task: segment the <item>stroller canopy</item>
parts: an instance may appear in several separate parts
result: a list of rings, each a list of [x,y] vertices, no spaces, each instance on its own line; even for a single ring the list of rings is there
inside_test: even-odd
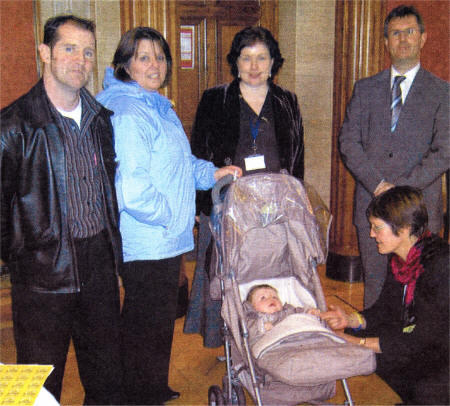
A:
[[[220,221],[220,227],[211,227],[223,261],[219,277],[225,278],[232,273],[239,284],[256,279],[283,277],[297,275],[306,287],[310,285],[312,276],[311,266],[312,262],[321,263],[325,261],[326,249],[323,245],[323,237],[312,206],[302,183],[290,175],[274,173],[265,173],[243,177],[232,183],[222,203],[216,221]]]

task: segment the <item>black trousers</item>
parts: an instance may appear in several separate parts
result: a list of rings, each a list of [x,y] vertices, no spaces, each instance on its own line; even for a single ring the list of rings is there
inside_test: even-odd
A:
[[[85,405],[121,405],[121,386],[122,374],[119,350],[120,303],[117,277],[114,271],[112,250],[105,231],[96,236],[81,240],[75,241],[78,263],[82,284],[81,293],[70,294],[37,293],[24,286],[12,286],[12,302],[14,333],[17,350],[17,363],[22,364],[33,363],[54,365],[55,368],[44,385],[59,402],[66,359],[71,338],[74,344],[80,377],[85,391]]]
[[[174,327],[176,317],[178,290],[178,284],[181,260],[181,256],[161,260],[135,261],[125,263],[122,273],[122,278],[125,294],[122,315],[121,337],[122,341],[121,353],[123,358],[125,405],[156,405],[164,402],[168,386],[168,375]]]
[[[397,362],[387,359],[382,353],[377,355],[377,368],[375,372],[379,376],[401,397],[404,404],[409,405],[449,405],[449,370],[448,365],[440,360],[429,360],[426,356],[421,360],[419,356],[409,363],[405,362]]]

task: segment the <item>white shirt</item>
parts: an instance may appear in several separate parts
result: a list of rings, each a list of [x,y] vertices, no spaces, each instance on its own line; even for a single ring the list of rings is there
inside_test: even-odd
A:
[[[82,107],[81,98],[80,96],[78,105],[76,106],[74,110],[70,111],[68,111],[61,109],[57,107],[58,112],[65,117],[73,119],[77,124],[80,129],[81,127],[81,123]]]
[[[395,77],[398,76],[404,76],[407,78],[400,83],[400,84],[402,99],[402,103],[404,104],[409,91],[415,77],[420,67],[420,63],[416,65],[416,66],[405,73],[402,74],[397,71],[394,66],[391,66],[391,90],[393,85]]]

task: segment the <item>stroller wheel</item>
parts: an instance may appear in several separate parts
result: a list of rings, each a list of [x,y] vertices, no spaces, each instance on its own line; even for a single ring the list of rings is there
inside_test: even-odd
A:
[[[232,382],[231,387],[231,404],[228,405],[241,406],[246,406],[246,399],[244,390],[242,385],[239,380],[236,382]],[[229,398],[229,390],[228,385],[229,387],[227,376],[224,376],[223,381],[223,385],[224,391],[223,395],[225,399],[225,402],[227,402]]]
[[[225,405],[225,402],[222,390],[219,386],[215,385],[209,388],[208,394],[208,398],[209,406],[221,406]]]

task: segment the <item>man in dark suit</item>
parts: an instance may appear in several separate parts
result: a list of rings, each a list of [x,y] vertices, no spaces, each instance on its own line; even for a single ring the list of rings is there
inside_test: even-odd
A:
[[[354,87],[352,98],[349,104],[339,139],[343,161],[356,180],[354,211],[354,223],[357,229],[359,248],[363,265],[365,286],[364,301],[365,308],[370,307],[378,297],[386,275],[387,257],[377,253],[376,241],[369,237],[370,229],[365,210],[373,197],[396,185],[410,185],[422,190],[429,214],[429,227],[432,232],[439,233],[443,221],[442,192],[442,174],[449,168],[449,84],[420,67],[420,52],[426,41],[427,35],[421,17],[413,7],[399,6],[391,11],[384,23],[384,41],[392,62],[391,68],[357,82]],[[399,81],[395,76],[403,76]]]

